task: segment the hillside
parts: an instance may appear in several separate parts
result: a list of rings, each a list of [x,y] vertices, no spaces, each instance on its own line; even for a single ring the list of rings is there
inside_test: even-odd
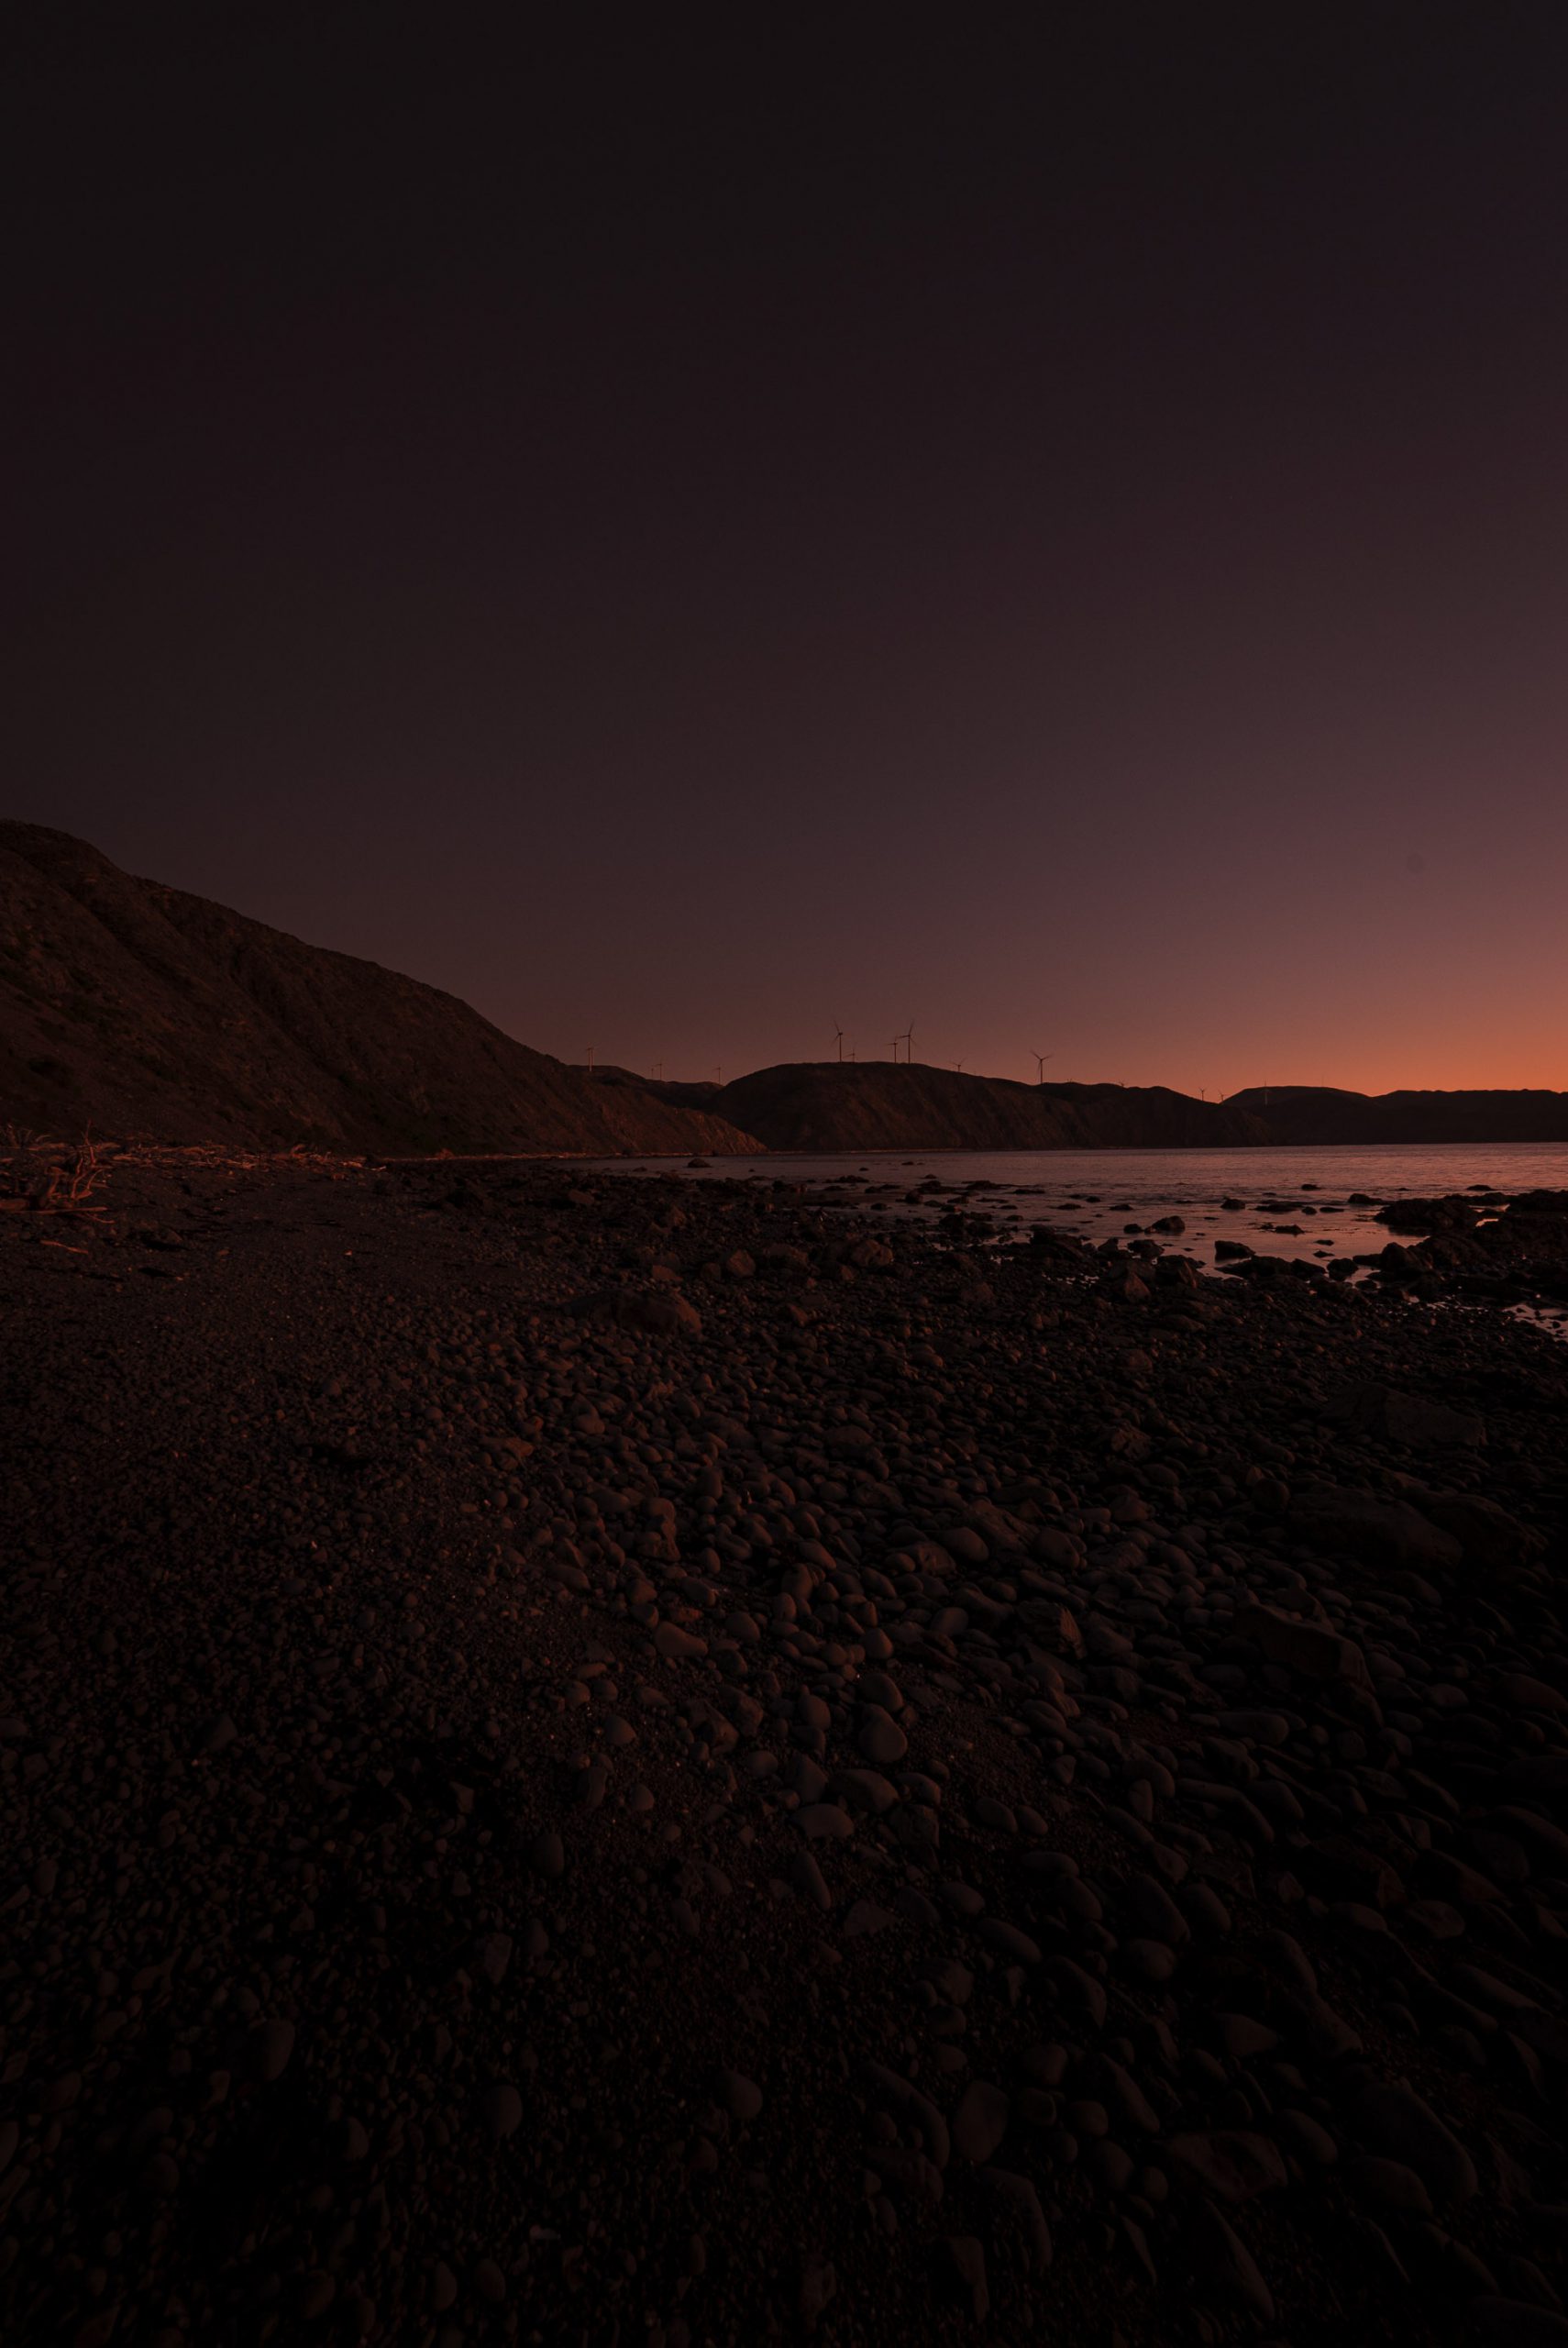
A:
[[[1264,1143],[1272,1137],[1259,1118],[1159,1088],[1072,1084],[1032,1085],[922,1066],[834,1062],[778,1065],[734,1080],[710,1096],[717,1111],[780,1150],[961,1148],[988,1150],[1143,1146],[1219,1146]]]
[[[518,1044],[453,996],[369,962],[310,945],[207,901],[125,873],[87,844],[45,827],[0,822],[0,1121],[67,1137],[82,1131],[171,1142],[226,1140],[259,1147],[305,1144],[386,1152],[482,1151],[723,1155],[756,1151],[979,1150],[1568,1141],[1568,1093],[1545,1091],[1393,1092],[1375,1097],[1327,1088],[1255,1087],[1215,1104],[1157,1087],[1019,1082],[919,1065],[823,1062],[771,1066],[727,1083],[655,1081],[613,1066],[587,1072]]]
[[[221,1139],[266,1147],[304,1143],[380,1151],[735,1152],[756,1145],[721,1118],[628,1086],[606,1086],[513,1040],[453,996],[367,961],[314,947],[200,898],[127,875],[90,846],[46,827],[0,822],[0,1120],[68,1137],[83,1131],[179,1143]]]
[[[1327,1087],[1251,1088],[1229,1097],[1225,1108],[1261,1118],[1273,1139],[1292,1145],[1377,1144],[1551,1143],[1568,1141],[1568,1093],[1543,1090],[1446,1091],[1401,1090],[1374,1097]]]

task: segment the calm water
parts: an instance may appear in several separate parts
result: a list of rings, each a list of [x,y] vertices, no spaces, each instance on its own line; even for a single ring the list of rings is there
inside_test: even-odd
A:
[[[1042,1221],[1097,1241],[1176,1213],[1187,1225],[1181,1236],[1154,1235],[1209,1265],[1217,1238],[1241,1239],[1257,1252],[1324,1258],[1374,1252],[1392,1235],[1374,1219],[1376,1205],[1405,1196],[1430,1196],[1484,1186],[1510,1193],[1532,1188],[1568,1189],[1568,1145],[1502,1144],[1216,1150],[804,1155],[720,1159],[696,1171],[669,1157],[607,1162],[613,1170],[661,1174],[679,1167],[685,1180],[743,1179],[799,1183],[810,1191],[843,1187],[869,1212],[934,1216],[952,1208],[956,1194],[1007,1233]],[[943,1186],[912,1200],[909,1194],[930,1179]],[[1373,1203],[1351,1203],[1359,1191]]]

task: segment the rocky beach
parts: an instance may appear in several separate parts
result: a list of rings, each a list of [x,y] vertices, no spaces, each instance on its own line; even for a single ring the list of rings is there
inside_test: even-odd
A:
[[[0,1217],[0,1407],[7,1469],[0,1626],[0,2336],[17,2343],[581,2342],[589,2348],[883,2342],[1548,2343],[1564,2342],[1568,1881],[1568,1347],[1502,1310],[1564,1260],[1562,1202],[1430,1202],[1354,1280],[1261,1257],[1210,1277],[1169,1244],[1096,1248],[1050,1230],[1001,1245],[962,1201],[926,1224],[790,1181],[627,1178],[554,1162],[368,1161],[149,1148],[39,1186]]]

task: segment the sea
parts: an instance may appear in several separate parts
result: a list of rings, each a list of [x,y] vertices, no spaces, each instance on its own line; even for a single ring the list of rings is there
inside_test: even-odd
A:
[[[991,1218],[998,1237],[1022,1236],[1038,1222],[1098,1241],[1147,1235],[1212,1268],[1217,1240],[1240,1240],[1256,1252],[1330,1260],[1376,1252],[1394,1234],[1376,1219],[1377,1208],[1398,1199],[1469,1192],[1507,1195],[1537,1188],[1568,1190],[1567,1143],[1109,1150],[1099,1151],[780,1153],[694,1163],[667,1157],[604,1161],[606,1170],[797,1185],[809,1193],[840,1194],[868,1213],[935,1219],[957,1204]],[[1182,1219],[1180,1235],[1151,1229],[1169,1215]]]

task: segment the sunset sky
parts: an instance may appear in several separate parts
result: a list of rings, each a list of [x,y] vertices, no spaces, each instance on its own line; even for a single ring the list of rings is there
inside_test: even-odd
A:
[[[1256,1082],[1568,1086],[1568,26],[1559,6],[1194,4],[916,14],[744,12],[698,36],[659,9],[624,38],[596,12],[504,52],[464,36],[462,11],[228,9],[175,12],[36,12],[9,63],[7,813],[79,832],[124,865],[452,989],[529,1044],[692,1077],[832,1054],[835,1021],[873,1058],[913,1019],[916,1058],[1008,1074],[1166,1082],[1211,1094]]]

